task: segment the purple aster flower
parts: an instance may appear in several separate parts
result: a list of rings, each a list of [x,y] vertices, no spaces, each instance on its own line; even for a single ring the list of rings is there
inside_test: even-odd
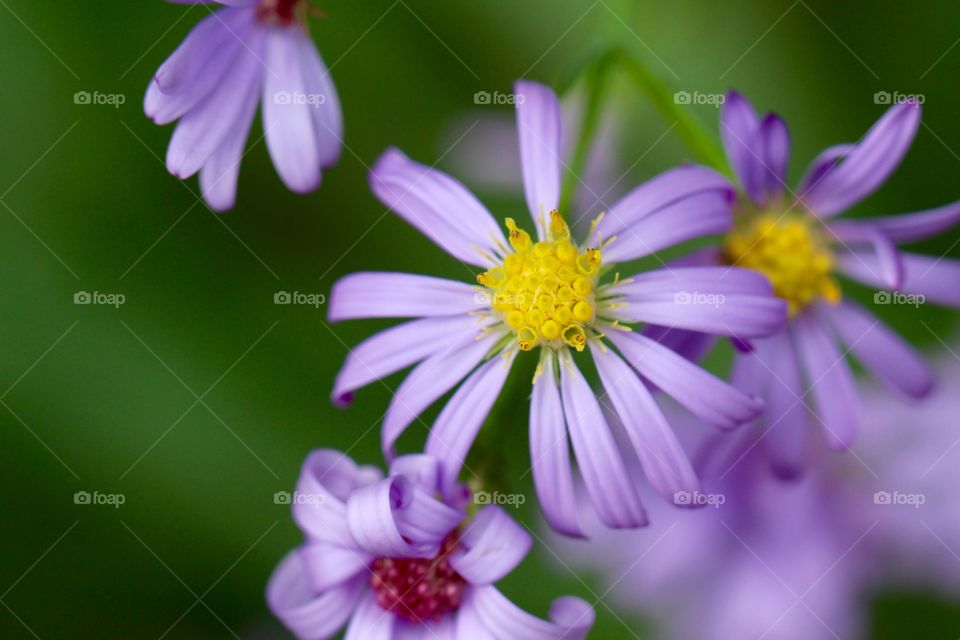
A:
[[[930,391],[934,381],[918,354],[908,344],[864,307],[843,298],[837,275],[883,289],[874,299],[880,305],[894,299],[925,301],[960,307],[960,261],[902,252],[896,245],[926,239],[960,222],[960,202],[917,213],[867,219],[837,220],[838,216],[878,189],[899,165],[918,129],[922,109],[914,101],[895,105],[855,144],[836,145],[816,157],[796,191],[785,186],[790,144],[786,123],[774,113],[759,119],[750,103],[738,93],[729,93],[721,117],[722,136],[729,161],[740,180],[745,196],[737,206],[735,226],[721,250],[701,253],[702,261],[755,269],[769,278],[776,294],[789,303],[791,320],[783,331],[768,338],[752,341],[752,349],[738,356],[732,378],[737,387],[766,398],[763,444],[777,473],[788,478],[801,472],[810,454],[811,424],[819,424],[830,448],[843,450],[852,442],[861,421],[855,381],[845,355],[850,352],[872,373],[909,397],[922,397]]]
[[[319,187],[322,170],[338,162],[342,144],[342,118],[338,96],[325,65],[307,32],[305,19],[308,8],[306,0],[168,0],[181,4],[213,4],[226,5],[201,21],[159,69],[146,92],[144,112],[159,125],[179,120],[166,155],[170,173],[185,180],[199,171],[201,189],[209,207],[222,212],[235,204],[239,167],[258,104],[262,100],[264,134],[273,163],[286,186],[297,193],[307,193]]]
[[[666,172],[632,191],[593,222],[585,239],[576,241],[559,210],[562,134],[560,107],[553,91],[533,82],[517,82],[516,93],[522,175],[534,235],[508,217],[506,238],[488,210],[456,180],[390,149],[378,161],[371,174],[372,190],[385,204],[471,270],[481,270],[473,284],[420,275],[393,273],[357,273],[340,280],[331,291],[330,318],[334,321],[362,318],[417,318],[369,338],[350,353],[335,382],[334,401],[347,402],[356,389],[412,365],[416,365],[394,395],[383,425],[383,448],[389,457],[397,438],[428,406],[462,382],[431,428],[425,451],[444,462],[445,486],[454,485],[472,443],[499,394],[515,357],[535,350],[539,358],[530,411],[530,444],[534,482],[545,514],[559,531],[578,536],[568,441],[602,522],[617,528],[644,526],[647,518],[601,410],[600,403],[572,356],[587,350],[651,482],[663,496],[696,489],[697,479],[645,384],[655,384],[708,423],[727,430],[759,415],[761,403],[709,374],[632,327],[645,322],[744,338],[778,332],[786,318],[786,304],[772,297],[769,282],[754,271],[712,267],[662,268],[621,279],[614,265],[649,256],[670,245],[731,229],[731,185],[714,170],[689,165]]]
[[[431,639],[435,638],[511,640],[519,637],[540,640],[584,638],[595,620],[593,609],[580,598],[566,597],[554,601],[548,621],[529,615],[512,604],[493,584],[511,572],[528,553],[532,536],[497,506],[487,506],[468,518],[463,509],[470,493],[462,486],[455,500],[442,501],[437,498],[441,477],[439,461],[424,455],[396,457],[386,478],[374,467],[358,467],[348,456],[333,450],[317,450],[306,459],[293,501],[293,517],[306,535],[306,542],[286,556],[275,571],[266,590],[270,610],[300,639],[318,640],[332,637],[346,626],[345,640]]]

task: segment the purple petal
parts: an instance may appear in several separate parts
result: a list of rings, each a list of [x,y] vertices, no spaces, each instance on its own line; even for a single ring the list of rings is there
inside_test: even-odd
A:
[[[501,230],[487,209],[459,182],[444,173],[412,161],[397,149],[389,149],[383,153],[369,174],[372,191],[384,204],[446,251],[466,264],[488,267],[493,261],[481,253],[496,254],[499,246],[506,246],[506,241]]]
[[[837,306],[822,307],[822,313],[842,340],[859,360],[875,375],[907,395],[920,398],[927,395],[934,388],[933,376],[917,352],[899,336],[877,318],[858,305],[848,302]]]
[[[926,239],[955,226],[960,223],[960,202],[955,202],[948,205],[920,212],[884,217],[876,217],[865,220],[850,220],[836,223],[830,226],[836,230],[859,226],[868,226],[876,229],[896,243],[908,243]]]
[[[431,430],[426,445],[425,452],[441,460],[443,464],[444,488],[447,493],[452,489],[459,474],[471,445],[501,391],[516,352],[510,352],[505,359],[493,358],[474,372],[460,387],[441,412]]]
[[[786,187],[787,172],[790,152],[790,141],[789,130],[784,120],[775,114],[768,114],[761,123],[758,134],[758,143],[763,161],[763,169],[760,174],[761,178],[761,185],[765,193],[765,202],[780,196]]]
[[[356,579],[341,586],[318,594],[313,589],[304,564],[298,550],[293,550],[285,557],[274,571],[267,586],[266,599],[271,610],[296,637],[306,640],[325,640],[334,636],[342,629],[353,612],[366,584],[362,579]]]
[[[561,363],[561,396],[570,435],[580,472],[594,508],[603,523],[612,528],[633,528],[645,526],[648,520],[633,483],[627,471],[596,397],[572,359]]]
[[[316,594],[338,586],[353,578],[362,572],[366,575],[370,563],[374,558],[366,553],[334,544],[316,541],[298,547],[301,559],[306,568],[311,587]]]
[[[341,279],[334,286],[331,293],[329,319],[333,322],[351,319],[399,317],[425,317],[466,314],[489,306],[484,294],[478,294],[474,287],[464,283],[422,275],[385,272],[357,272]]]
[[[397,527],[404,540],[427,548],[431,548],[440,542],[463,521],[465,514],[435,499],[437,487],[428,493],[419,487],[415,487],[412,493],[412,499],[403,509],[396,511],[394,515]]]
[[[599,240],[611,237],[636,224],[645,218],[665,208],[698,195],[710,193],[734,194],[732,186],[724,176],[714,170],[696,165],[687,165],[670,170],[660,174],[633,190],[612,206],[597,225],[597,237],[592,241],[599,244]]]
[[[376,600],[376,596],[371,592],[364,596],[354,611],[343,640],[395,640],[394,628],[397,618],[391,613],[380,607]]]
[[[772,296],[772,289],[764,276],[752,270],[722,267],[678,267],[647,272],[630,279],[628,283],[611,289],[611,295],[622,295],[628,306],[617,310],[618,314],[632,321],[649,323],[671,328],[685,329],[720,335],[748,338],[770,335],[780,329],[786,321],[787,310],[785,302]]]
[[[763,164],[762,149],[759,143],[760,122],[752,105],[747,99],[737,92],[732,91],[727,93],[721,112],[720,120],[721,135],[728,160],[735,173],[739,178],[746,194],[756,205],[764,204],[763,177],[767,172]]]
[[[732,429],[758,416],[764,406],[757,398],[751,397],[740,391],[663,346],[637,333],[612,332],[608,337],[638,372],[707,423],[722,429]]]
[[[528,553],[532,545],[533,538],[522,526],[518,524],[499,506],[491,505],[479,511],[460,537],[460,544],[449,559],[454,569],[472,585],[484,585],[496,582],[510,574]]]
[[[293,517],[298,526],[313,540],[328,542],[337,546],[355,549],[356,545],[347,523],[346,501],[355,490],[380,480],[382,474],[374,468],[357,466],[352,459],[340,452],[332,450],[322,449],[311,452],[304,463],[297,486],[297,500],[293,502]]]
[[[556,96],[551,89],[538,83],[518,80],[514,88],[516,100],[518,131],[524,187],[528,208],[535,221],[546,220],[548,213],[559,206],[561,183],[562,141],[562,113]],[[542,239],[543,235],[542,224],[536,225]]]
[[[916,304],[930,301],[947,306],[960,307],[960,261],[901,252],[900,256],[905,271],[900,292],[924,297],[916,299]],[[854,255],[848,252],[838,256],[838,265],[845,274],[856,280],[872,286],[881,287],[886,286],[879,275],[880,267],[873,256],[866,254]],[[889,296],[885,298],[881,294],[876,297],[879,304],[889,304]]]
[[[436,352],[413,369],[394,394],[384,419],[382,431],[382,448],[386,457],[390,458],[395,443],[409,425],[426,409],[463,379],[491,352],[499,336],[492,334],[480,341],[472,337],[466,344],[461,341],[448,342],[448,346]]]
[[[828,148],[823,151],[812,161],[800,183],[797,193],[803,194],[807,192],[815,185],[842,159],[854,148],[854,144],[839,144]]]
[[[584,638],[594,623],[595,613],[588,603],[578,598],[571,597],[559,598],[551,606],[549,622],[535,617],[523,611],[511,602],[493,586],[483,586],[471,590],[463,607],[473,607],[478,618],[496,639],[519,638],[526,640],[579,640]]]
[[[263,48],[264,36],[262,30],[252,29],[244,44],[245,48],[220,80],[217,88],[198,105],[183,116],[173,134],[166,158],[168,170],[177,177],[187,178],[197,173],[228,137],[235,134],[236,130],[248,124],[240,120],[248,111],[250,93],[259,93],[263,71],[256,53]]]
[[[480,329],[476,319],[469,316],[452,316],[448,317],[424,318],[406,322],[376,334],[361,343],[351,350],[341,370],[337,375],[332,396],[335,402],[340,402],[355,390],[433,355],[459,349],[463,345],[474,343]]]
[[[830,169],[800,197],[806,207],[821,217],[829,217],[846,210],[878,189],[899,165],[912,142],[920,122],[921,108],[916,102],[907,102],[892,107],[846,155],[841,162]]]
[[[676,494],[681,491],[695,493],[700,490],[700,482],[679,442],[650,393],[631,368],[613,352],[591,342],[591,351],[603,384],[620,418],[633,445],[648,480],[653,488],[666,499],[673,502]]]
[[[774,473],[782,479],[793,479],[799,477],[805,469],[810,451],[810,426],[808,409],[804,398],[805,391],[791,331],[784,331],[770,338],[758,341],[756,357],[763,362],[762,368],[768,379],[766,397],[767,405],[763,417],[764,444]]]
[[[808,313],[798,317],[794,324],[796,331],[796,346],[807,377],[817,416],[824,428],[828,444],[835,449],[845,449],[850,445],[858,430],[860,421],[859,402],[853,377],[845,357],[836,346],[817,317]]]
[[[559,532],[569,536],[583,537],[577,515],[578,510],[572,475],[568,437],[555,371],[556,359],[549,351],[542,363],[543,371],[534,384],[530,408],[530,449],[532,472],[541,509],[550,526]]]
[[[456,633],[454,637],[458,640],[498,640],[485,626],[474,603],[469,586],[465,593],[463,602],[456,615]]]
[[[343,117],[339,97],[329,71],[315,45],[305,29],[292,28],[300,47],[300,60],[308,95],[322,97],[317,99],[310,110],[313,121],[315,140],[321,167],[329,167],[337,163],[341,155],[343,144]]]
[[[316,189],[321,182],[320,162],[313,123],[312,107],[308,103],[307,83],[304,77],[300,41],[295,35],[296,29],[277,28],[268,30],[264,64],[266,68],[262,104],[263,124],[267,146],[274,165],[287,188],[297,193],[307,193]]]
[[[420,489],[428,494],[435,494],[441,489],[441,469],[440,462],[434,458],[425,454],[407,454],[394,458],[390,464],[388,476],[404,476]]]
[[[415,501],[415,495],[419,490],[403,476],[385,479],[353,491],[347,502],[347,520],[351,534],[359,549],[375,557],[430,557],[437,552],[444,536],[429,540],[407,538],[404,534],[406,527],[399,522],[398,513],[411,508]],[[423,513],[425,509],[419,508],[417,513]]]
[[[716,189],[697,193],[668,205],[655,213],[644,217],[631,226],[621,231],[614,242],[603,251],[604,262],[612,263],[625,262],[647,256],[685,241],[728,231],[733,225],[732,208],[732,192],[721,189]]]
[[[647,325],[642,334],[675,352],[692,362],[698,362],[709,353],[717,341],[715,337],[709,334],[698,332],[667,328],[656,325]]]

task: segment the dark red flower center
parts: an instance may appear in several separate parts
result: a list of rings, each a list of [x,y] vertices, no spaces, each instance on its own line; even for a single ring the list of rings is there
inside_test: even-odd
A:
[[[466,582],[454,569],[447,559],[458,544],[458,536],[453,532],[445,540],[437,557],[429,559],[393,558],[380,558],[374,561],[371,567],[372,572],[371,583],[379,605],[385,610],[413,623],[421,623],[440,619],[444,614],[457,610],[461,603]]]
[[[261,0],[257,8],[257,15],[260,20],[271,22],[278,22],[285,25],[293,24],[298,19],[297,11],[304,0]]]

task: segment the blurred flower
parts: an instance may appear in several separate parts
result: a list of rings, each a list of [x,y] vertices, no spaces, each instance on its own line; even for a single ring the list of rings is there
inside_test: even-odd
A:
[[[833,219],[880,187],[900,163],[914,137],[920,122],[920,106],[911,100],[892,107],[857,143],[832,146],[815,159],[795,193],[785,186],[790,143],[786,123],[774,113],[759,119],[750,103],[737,93],[730,93],[724,105],[720,123],[727,154],[747,196],[740,204],[735,226],[720,251],[702,253],[703,260],[754,269],[768,276],[777,295],[789,303],[791,320],[785,330],[769,338],[753,341],[752,349],[738,357],[732,376],[735,386],[766,398],[763,444],[777,473],[790,478],[804,470],[810,450],[810,419],[820,423],[830,448],[846,449],[853,440],[861,421],[855,382],[845,355],[850,352],[872,373],[906,395],[919,398],[930,392],[934,382],[918,353],[864,307],[843,298],[836,273],[866,284],[886,288],[875,295],[876,304],[909,304],[917,307],[927,301],[960,307],[960,261],[901,252],[896,244],[920,240],[934,235],[960,222],[960,203],[907,215],[838,221]],[[812,395],[811,411],[806,407],[806,394]]]
[[[584,638],[594,622],[593,608],[579,598],[563,597],[553,603],[549,622],[524,613],[492,585],[511,572],[528,553],[533,538],[498,506],[486,506],[468,520],[463,509],[468,492],[462,490],[457,500],[442,502],[436,499],[440,478],[440,463],[425,455],[397,457],[385,479],[375,467],[358,467],[348,456],[332,450],[317,450],[306,459],[296,493],[291,498],[294,517],[308,541],[287,555],[272,575],[266,592],[270,609],[299,638],[317,640],[333,637],[346,625],[346,640],[409,638],[487,638],[505,640],[516,638]]]
[[[419,362],[393,397],[383,428],[383,447],[389,456],[397,439],[422,411],[466,378],[434,423],[425,450],[443,461],[447,486],[454,484],[473,441],[503,386],[516,354],[539,349],[539,360],[530,411],[530,435],[533,475],[541,505],[553,527],[578,536],[568,435],[589,492],[603,522],[614,528],[643,526],[647,519],[593,392],[571,356],[588,348],[611,400],[627,427],[648,478],[662,495],[672,497],[679,490],[696,490],[697,479],[643,381],[654,383],[709,423],[726,430],[757,416],[762,405],[628,326],[636,322],[653,322],[725,335],[756,337],[778,331],[785,320],[785,303],[772,297],[768,282],[756,272],[715,267],[658,269],[622,280],[613,265],[647,256],[676,243],[731,228],[731,188],[727,181],[713,170],[691,165],[668,171],[631,192],[593,222],[584,244],[576,243],[557,207],[560,195],[562,132],[560,109],[554,92],[538,83],[516,83],[518,125],[525,192],[537,239],[508,217],[509,241],[484,206],[453,178],[412,161],[395,149],[385,152],[371,172],[372,189],[385,204],[464,264],[487,269],[476,277],[480,287],[439,278],[395,273],[357,273],[340,280],[331,291],[330,319],[334,321],[362,318],[419,318],[373,336],[351,352],[335,383],[334,401],[347,402],[355,389]]]
[[[157,72],[146,93],[144,108],[147,115],[160,125],[179,120],[166,155],[170,173],[185,180],[199,171],[202,194],[211,208],[222,212],[235,204],[239,167],[258,103],[262,100],[264,136],[275,167],[286,186],[297,193],[307,193],[319,187],[322,170],[338,162],[342,144],[342,118],[339,100],[328,71],[306,29],[307,0],[214,0],[202,3],[227,5],[201,21]],[[182,4],[198,4],[201,0],[170,0]]]

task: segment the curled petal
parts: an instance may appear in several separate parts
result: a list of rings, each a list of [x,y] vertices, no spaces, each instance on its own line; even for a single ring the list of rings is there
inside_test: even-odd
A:
[[[472,585],[482,585],[494,583],[511,573],[527,554],[532,546],[532,536],[499,506],[491,505],[480,510],[460,537],[460,543],[450,558],[450,562],[454,569]]]
[[[513,640],[519,638],[526,640],[578,640],[584,638],[594,623],[595,615],[593,608],[581,598],[567,597],[557,599],[550,608],[550,621],[540,619],[525,612],[511,602],[493,586],[483,586],[470,590],[462,608],[474,610],[477,618],[496,640]]]

